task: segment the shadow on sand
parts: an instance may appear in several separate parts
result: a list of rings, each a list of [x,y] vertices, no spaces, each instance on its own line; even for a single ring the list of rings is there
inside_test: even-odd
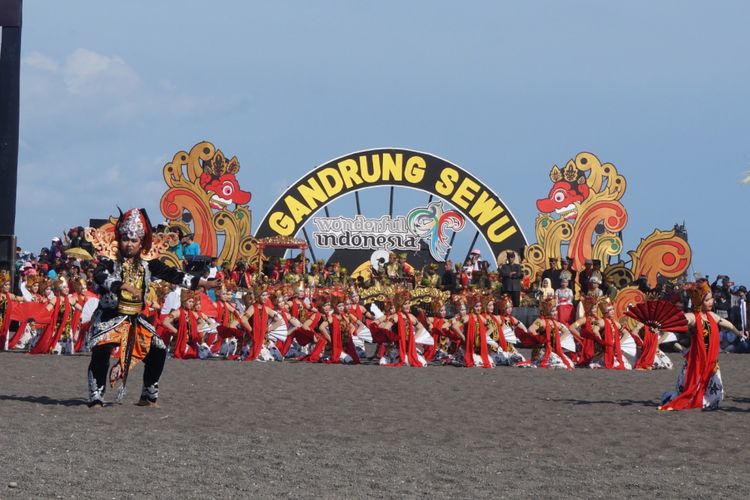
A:
[[[65,406],[69,407],[87,405],[87,401],[83,398],[65,399],[54,399],[47,396],[29,396],[7,395],[0,395],[0,401],[14,401],[45,405],[50,405]]]
[[[612,400],[589,400],[567,399],[548,399],[551,401],[564,403],[572,405],[591,405],[600,404],[624,406],[634,406],[659,407],[658,403],[652,400],[634,400],[630,399]]]

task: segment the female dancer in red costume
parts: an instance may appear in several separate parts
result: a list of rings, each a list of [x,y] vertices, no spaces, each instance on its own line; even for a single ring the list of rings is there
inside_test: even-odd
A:
[[[72,324],[72,329],[74,337],[74,352],[81,352],[85,347],[85,339],[89,325],[90,317],[84,318],[84,308],[91,299],[95,297],[94,295],[89,293],[87,281],[83,278],[78,278],[73,282],[73,286],[76,298],[75,310],[73,315]]]
[[[467,307],[461,309],[458,319],[463,334],[466,340],[464,346],[464,355],[463,360],[459,359],[455,359],[455,364],[467,367],[493,368],[495,364],[491,356],[487,342],[487,321],[483,315],[483,300],[490,300],[490,297],[477,293],[468,294],[467,301]]]
[[[601,313],[602,319],[597,320],[594,326],[597,342],[600,347],[589,365],[592,368],[600,368],[622,370],[628,370],[632,368],[629,362],[623,354],[621,342],[622,338],[630,334],[623,331],[615,320],[615,309],[609,298],[601,298],[598,303],[599,312]]]
[[[394,313],[388,316],[388,322],[396,329],[397,339],[381,359],[379,364],[390,366],[401,366],[424,367],[427,363],[423,356],[417,349],[416,328],[419,320],[410,312],[411,306],[411,296],[408,290],[397,290],[393,298]]]
[[[496,364],[498,365],[513,366],[526,360],[515,348],[512,341],[516,341],[515,329],[520,328],[526,332],[526,327],[517,319],[512,315],[513,307],[512,298],[508,295],[503,295],[497,302],[490,300],[486,302],[484,317],[487,323],[490,350]],[[495,310],[497,306],[497,315]]]
[[[545,368],[551,368],[574,369],[574,364],[563,351],[563,336],[570,333],[567,327],[556,319],[557,312],[555,298],[550,298],[540,303],[540,318],[535,321],[528,330],[529,334],[536,336],[540,346],[535,348],[532,353],[531,360],[519,364],[516,366],[527,366]]]
[[[199,316],[195,310],[195,306],[198,296],[195,292],[188,290],[182,290],[180,295],[181,305],[179,309],[173,311],[164,319],[162,324],[164,328],[175,340],[173,354],[174,358],[179,359],[194,359],[199,357],[199,346],[201,342],[201,336],[199,332]]]
[[[590,367],[593,360],[601,351],[600,319],[598,315],[598,303],[601,296],[593,294],[587,294],[580,299],[584,310],[584,316],[573,323],[569,327],[570,332],[574,335],[579,344],[577,351],[577,359],[576,366],[581,367]]]
[[[463,344],[464,338],[462,333],[454,331],[451,327],[452,321],[446,318],[447,311],[445,305],[440,299],[436,298],[431,303],[431,308],[432,316],[424,318],[423,322],[433,339],[433,345],[425,348],[424,355],[426,361],[447,362],[455,352]]]
[[[272,361],[277,359],[272,352],[271,347],[272,342],[269,338],[268,333],[284,325],[283,319],[280,313],[268,306],[270,296],[268,291],[264,289],[256,289],[253,294],[254,302],[245,301],[247,308],[240,319],[243,325],[250,333],[250,339],[245,359],[245,361]],[[280,353],[278,359],[281,360]]]
[[[23,302],[23,298],[15,295],[11,293],[11,277],[9,271],[0,271],[0,350],[7,350],[8,335],[10,324],[10,317],[14,303]]]
[[[52,314],[50,322],[40,336],[34,347],[30,350],[30,354],[64,353],[73,354],[73,335],[72,324],[73,316],[77,302],[76,296],[69,293],[69,286],[65,278],[58,278],[54,283],[54,299],[47,304],[47,308]]]
[[[331,340],[324,353],[321,357],[321,361],[328,363],[359,364],[360,360],[356,351],[352,338],[354,333],[356,333],[356,317],[346,311],[344,297],[334,294],[332,297],[332,307],[320,325],[319,330],[325,334]]]
[[[723,319],[713,312],[714,301],[711,289],[706,281],[689,285],[688,291],[693,307],[693,313],[686,313],[691,344],[685,356],[685,364],[678,378],[676,391],[664,393],[660,410],[679,410],[699,408],[710,409],[717,409],[724,396],[724,390],[718,363],[720,338],[719,329],[732,331],[741,338],[745,338],[743,333],[739,332],[731,322]]]

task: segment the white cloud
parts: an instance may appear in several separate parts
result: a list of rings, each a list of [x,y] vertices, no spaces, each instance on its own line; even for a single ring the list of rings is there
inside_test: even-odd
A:
[[[85,96],[101,94],[111,94],[124,95],[132,93],[140,86],[141,81],[136,71],[132,68],[119,56],[106,56],[87,49],[79,48],[74,51],[66,58],[63,68],[63,78],[68,92],[74,95]]]
[[[31,68],[47,72],[56,73],[59,69],[59,63],[52,58],[45,55],[39,52],[33,52],[23,58],[23,64]]]
[[[24,122],[44,127],[63,119],[68,123],[80,120],[84,125],[97,127],[102,124],[142,123],[150,118],[164,116],[173,118],[197,115],[216,106],[213,97],[191,95],[180,89],[178,82],[155,75],[144,78],[120,56],[103,54],[84,48],[78,48],[59,60],[40,52],[32,52],[23,58],[22,85],[22,108],[24,112]]]

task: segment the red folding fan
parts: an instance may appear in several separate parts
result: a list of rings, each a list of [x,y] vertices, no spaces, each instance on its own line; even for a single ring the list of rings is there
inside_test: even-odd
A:
[[[677,333],[686,333],[688,329],[688,324],[684,313],[672,303],[662,300],[650,300],[644,303],[641,303],[630,308],[624,314],[642,323],[652,329]]]

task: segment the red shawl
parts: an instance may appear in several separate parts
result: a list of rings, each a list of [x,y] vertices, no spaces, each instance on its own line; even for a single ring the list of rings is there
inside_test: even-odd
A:
[[[259,356],[265,340],[268,326],[268,315],[265,306],[257,303],[253,305],[254,310],[253,317],[253,322],[252,326],[253,330],[252,335],[252,344],[250,352],[245,360],[246,361],[253,361]]]
[[[52,313],[50,322],[45,329],[35,346],[30,352],[30,354],[48,354],[54,347],[59,340],[65,328],[70,312],[70,304],[69,297],[67,296],[63,299],[57,296]],[[57,329],[55,329],[59,316],[61,308],[63,309],[63,316]]]
[[[298,319],[300,323],[304,323],[307,319],[310,314],[310,310],[304,302],[300,300],[295,298],[292,302],[291,315]]]
[[[650,330],[647,324],[644,328],[644,335],[641,354],[635,366],[635,369],[651,370],[653,366],[659,342],[659,336]]]
[[[620,339],[620,333],[613,321],[609,319],[605,319],[605,331],[603,345],[604,343],[604,362],[605,368],[623,370],[625,369],[622,353]],[[615,359],[620,364],[615,368]]]
[[[399,362],[386,365],[389,366],[401,366],[405,365],[407,361],[410,366],[415,367],[424,367],[419,359],[416,347],[415,334],[413,326],[409,320],[409,317],[400,311],[397,314],[398,343],[399,351]]]
[[[691,346],[687,355],[683,390],[677,397],[659,408],[661,410],[679,410],[703,407],[703,397],[712,376],[717,366],[720,342],[718,325],[709,312],[707,316],[710,328],[707,347],[704,341],[704,333],[703,318],[700,312],[695,312],[696,334],[693,336]]]
[[[0,326],[0,350],[5,350],[5,341],[7,337],[9,328],[10,326],[12,310],[14,306],[15,302],[11,294],[6,292],[5,296],[5,300],[6,308],[2,323]]]
[[[508,352],[508,346],[507,341],[505,338],[503,330],[502,323],[496,316],[487,314],[486,317],[492,320],[496,326],[498,334],[498,342],[503,352]]]
[[[82,328],[81,321],[82,311],[89,297],[85,294],[79,294],[77,297],[77,305],[74,312],[71,324],[71,330],[74,334],[77,332],[78,337],[77,337],[74,349],[75,352],[79,352],[82,348],[84,343],[86,330]]]
[[[444,318],[434,317],[432,322],[432,326],[430,329],[430,333],[433,339],[433,346],[425,346],[424,351],[424,358],[428,361],[432,361],[436,355],[439,347],[440,337],[444,335],[442,329],[444,322]],[[422,320],[424,313],[420,312],[420,319],[427,328],[429,326],[425,317],[423,322]]]
[[[573,367],[563,352],[561,344],[560,333],[559,328],[557,323],[548,319],[544,319],[545,327],[545,335],[544,339],[545,350],[545,354],[540,364],[541,367],[548,368],[549,358],[553,349],[551,336],[552,330],[552,326],[554,326],[555,339],[554,351],[561,359],[568,369],[573,369]]]
[[[199,339],[197,319],[194,314],[186,312],[182,307],[179,311],[178,329],[174,352],[174,358],[179,359],[192,359],[198,357],[198,351],[194,346]]]
[[[291,346],[293,341],[297,339],[298,345],[305,346],[314,341],[316,337],[315,329],[320,322],[321,315],[319,312],[315,312],[311,324],[310,329],[306,329],[302,327],[297,328],[288,333],[287,337],[281,349],[280,349],[282,356],[286,356],[287,353]]]
[[[584,326],[581,337],[582,339],[578,361],[578,365],[589,365],[595,354],[595,345],[598,339],[593,332],[593,328],[590,317],[586,316]]]
[[[481,317],[472,313],[468,317],[468,321],[466,329],[466,340],[464,358],[466,367],[474,367],[474,357],[473,359],[476,337],[479,334],[480,354],[483,364],[483,368],[491,368],[488,352],[488,348],[486,340],[486,327],[481,321]]]
[[[341,323],[336,315],[333,315],[330,323],[331,327],[330,331],[332,342],[332,352],[331,359],[326,362],[329,363],[340,363],[341,355],[344,350],[353,360],[353,364],[359,364],[360,361],[352,342],[350,340],[345,346],[343,342],[343,333],[341,329]]]
[[[364,316],[364,308],[358,304],[356,305],[352,305],[351,310],[351,314],[352,314],[358,319],[356,320],[362,321]]]

